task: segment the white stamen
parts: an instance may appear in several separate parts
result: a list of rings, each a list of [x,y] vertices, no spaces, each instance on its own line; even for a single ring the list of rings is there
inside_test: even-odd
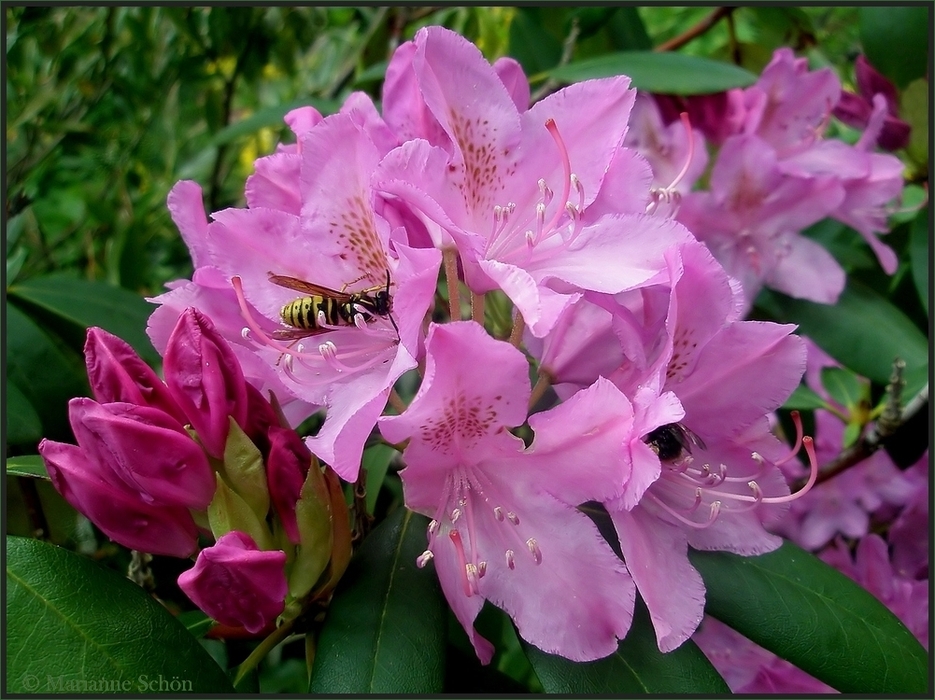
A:
[[[508,568],[512,570],[515,569],[514,555],[514,551],[511,549],[507,549],[505,552],[505,557]]]
[[[416,560],[417,566],[419,569],[424,568],[427,563],[434,557],[433,553],[429,550],[425,550]]]
[[[541,564],[542,559],[542,555],[535,538],[529,538],[526,542],[527,547],[532,555],[534,559],[536,564]]]

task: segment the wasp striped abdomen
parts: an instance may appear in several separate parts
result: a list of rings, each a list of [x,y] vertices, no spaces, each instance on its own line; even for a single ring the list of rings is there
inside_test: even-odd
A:
[[[280,339],[289,339],[293,340],[327,331],[337,327],[358,325],[362,322],[369,323],[376,317],[387,317],[395,329],[396,325],[391,313],[392,301],[389,292],[390,280],[388,271],[386,287],[376,287],[353,293],[335,290],[297,278],[269,273],[270,281],[279,286],[306,293],[306,295],[293,300],[281,308],[281,321],[290,328],[276,330],[273,335]]]
[[[319,314],[323,314],[326,324],[331,326],[348,325],[355,325],[355,316],[361,313],[354,306],[354,302],[316,295],[297,298],[284,306],[281,311],[281,316],[283,323],[296,329],[309,330],[316,330],[320,329]],[[364,321],[369,321],[369,315],[364,313]]]

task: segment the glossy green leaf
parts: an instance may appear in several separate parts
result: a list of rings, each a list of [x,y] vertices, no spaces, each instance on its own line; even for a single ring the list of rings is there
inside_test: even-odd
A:
[[[625,695],[650,693],[685,694],[729,693],[728,686],[697,646],[690,640],[671,652],[664,654],[658,650],[654,630],[643,601],[638,601],[632,627],[613,655],[593,662],[578,663],[550,654],[524,643],[527,656],[546,692],[570,694],[574,696],[589,695]]]
[[[897,693],[925,693],[927,686],[928,655],[909,630],[877,599],[846,576],[809,553],[787,542],[779,550],[757,557],[744,557],[724,552],[690,552],[690,559],[704,579],[706,590],[706,612],[760,645],[842,692],[874,694]]]
[[[928,40],[931,23],[931,7],[920,5],[907,7],[894,4],[881,6],[871,6],[861,7],[858,14],[861,40],[865,53],[871,64],[900,87],[904,87],[914,79],[925,76],[929,60]]]
[[[160,359],[146,333],[147,322],[155,307],[140,296],[123,288],[100,282],[81,279],[61,274],[56,274],[30,279],[12,286],[8,292],[13,296],[36,305],[65,321],[80,327],[98,326],[122,338],[132,346],[143,359],[151,363],[158,363]]]
[[[773,292],[766,291],[758,300],[777,314],[782,321],[797,323],[801,334],[808,336],[829,354],[851,370],[880,384],[888,383],[892,370],[893,359],[898,356],[906,362],[906,393],[914,393],[924,384],[928,366],[928,342],[925,336],[905,314],[878,293],[852,280],[835,305],[825,305],[792,298]]]
[[[15,385],[36,411],[42,423],[42,432],[45,436],[65,440],[71,433],[67,418],[67,403],[71,398],[88,392],[83,363],[77,353],[70,351],[51,337],[32,319],[12,303],[5,306],[6,316],[7,363],[6,368],[6,380]]]
[[[825,407],[827,405],[825,400],[813,390],[801,383],[792,393],[781,408],[788,410],[812,410]]]
[[[732,64],[673,52],[625,51],[567,64],[553,69],[549,73],[550,77],[568,83],[595,78],[626,75],[631,78],[633,87],[650,92],[685,95],[713,93],[737,87],[745,87],[756,82],[756,75]]]
[[[366,450],[363,456],[362,465],[366,473],[366,505],[368,513],[373,514],[377,499],[391,461],[397,452],[387,445],[377,444]]]
[[[35,478],[48,479],[49,477],[42,457],[38,455],[26,455],[7,458],[6,463],[6,474],[10,476],[21,476]]]
[[[50,544],[25,538],[7,537],[7,551],[7,692],[24,693],[143,693],[192,691],[200,693],[228,693],[234,691],[223,670],[216,664],[195,639],[168,611],[128,579],[86,558]]]
[[[837,367],[827,367],[822,369],[821,374],[822,385],[833,399],[846,408],[853,410],[868,392],[866,384],[853,372],[845,368]]]
[[[932,238],[929,229],[929,218],[927,209],[923,209],[913,223],[910,234],[909,249],[911,261],[911,269],[914,282],[924,309],[928,314],[930,301],[929,282],[929,265],[931,264],[933,252],[931,242]]]
[[[29,401],[15,383],[9,382],[6,388],[6,400],[4,410],[6,417],[6,440],[10,444],[35,443],[42,437],[42,423],[37,413]]]
[[[339,585],[323,625],[308,692],[329,694],[344,693],[416,694],[441,692],[444,677],[446,628],[445,604],[432,565],[419,570],[415,559],[425,550],[427,518],[399,507],[369,535],[355,555]]]

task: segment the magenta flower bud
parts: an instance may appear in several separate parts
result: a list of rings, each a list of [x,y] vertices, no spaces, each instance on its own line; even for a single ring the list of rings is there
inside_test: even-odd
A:
[[[883,124],[877,139],[877,144],[882,148],[889,151],[899,150],[907,145],[910,137],[911,125],[899,118],[899,106],[898,92],[894,84],[876,70],[863,55],[859,55],[855,63],[855,77],[859,94],[843,92],[833,111],[834,116],[846,124],[856,129],[866,129],[874,112],[873,99],[876,94],[882,95],[886,104],[886,113],[883,119]]]
[[[238,425],[245,426],[247,413],[247,397],[246,386],[240,363],[227,343],[217,332],[212,322],[200,312],[192,307],[182,313],[169,339],[164,358],[164,370],[169,391],[184,413],[210,455],[217,458],[222,458],[229,429],[229,417],[233,416]]]
[[[291,429],[274,426],[269,429],[270,450],[266,465],[268,485],[272,504],[291,542],[298,545],[300,538],[295,509],[301,495],[301,491],[310,467],[311,453],[296,432]]]
[[[39,443],[39,451],[44,460],[53,485],[72,506],[88,518],[103,532],[114,541],[129,548],[149,553],[187,558],[197,550],[197,528],[188,510],[180,507],[153,506],[145,503],[134,493],[119,483],[110,482],[98,463],[88,457],[87,453],[78,446],[45,440]]]
[[[184,424],[186,420],[184,414],[170,394],[166,386],[153,371],[124,340],[97,327],[88,328],[84,350],[89,382],[95,398],[99,403],[123,402],[154,407],[164,411]]]
[[[245,432],[265,457],[269,453],[270,445],[269,433],[271,428],[281,428],[279,417],[271,404],[258,389],[248,382],[246,386],[247,394],[247,411],[246,424],[242,426]]]
[[[215,475],[202,448],[193,440],[176,419],[159,409],[127,403],[100,404],[88,398],[74,398],[69,403],[69,418],[78,443],[88,459],[96,464],[98,473],[109,482],[135,493],[142,502],[152,506],[171,506],[205,510],[213,497],[215,487]]]
[[[252,634],[259,633],[283,611],[287,585],[284,569],[286,554],[282,551],[260,551],[250,536],[238,531],[232,531],[219,538],[215,545],[201,551],[193,568],[181,574],[178,579],[179,586],[198,607],[221,624],[243,627]]]

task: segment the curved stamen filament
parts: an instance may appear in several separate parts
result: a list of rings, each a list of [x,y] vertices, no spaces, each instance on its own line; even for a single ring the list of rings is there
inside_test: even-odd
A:
[[[790,417],[794,424],[796,431],[796,440],[789,454],[775,463],[778,466],[790,461],[800,450],[803,440],[804,430],[799,411],[793,409],[790,413]]]
[[[688,139],[688,153],[684,164],[681,170],[670,184],[665,189],[673,193],[687,173],[692,162],[694,152],[695,142],[689,117],[686,111],[680,114],[681,121],[686,130]]]
[[[563,172],[563,183],[561,199],[559,201],[562,203],[557,207],[555,215],[546,228],[546,230],[553,230],[557,224],[562,215],[566,210],[564,205],[568,202],[571,185],[571,168],[569,156],[567,149],[559,133],[554,119],[550,118],[545,123],[546,128],[557,145],[562,162]]]
[[[697,529],[705,529],[714,523],[719,514],[721,505],[720,501],[711,502],[708,519],[702,524],[684,516],[668,505],[659,498],[653,494],[647,493],[646,495],[657,505],[673,517],[688,526]],[[694,512],[695,506],[693,506],[692,511],[688,512]]]

